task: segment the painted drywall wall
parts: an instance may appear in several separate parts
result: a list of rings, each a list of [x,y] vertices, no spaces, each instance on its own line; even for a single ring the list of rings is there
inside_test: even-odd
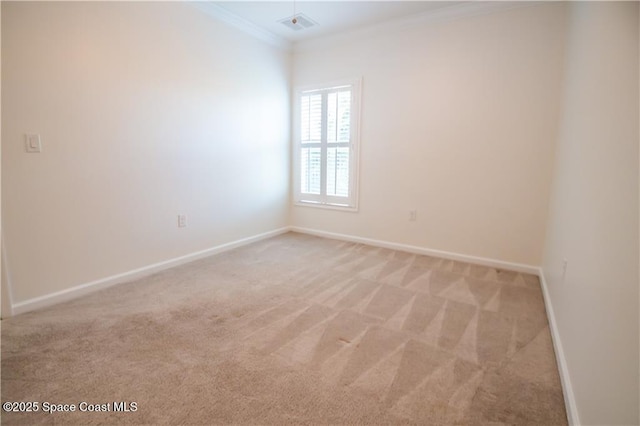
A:
[[[287,225],[288,210],[289,116],[289,55],[215,20],[184,2],[2,2],[2,219],[14,304]],[[43,147],[41,154],[25,154],[24,133],[40,133]],[[187,214],[188,227],[177,228],[177,214]]]
[[[570,8],[562,115],[558,139],[555,172],[543,269],[581,424],[638,424],[638,368],[639,352],[638,303],[639,271],[638,222],[639,88],[638,3],[594,2],[576,2]],[[563,275],[564,259],[568,265]]]
[[[439,23],[432,22],[319,49],[297,51],[293,58],[293,84],[298,87],[352,77],[363,77],[362,99],[359,212],[351,213],[297,206],[291,208],[292,225],[528,265],[540,265],[543,247],[553,162],[554,141],[557,125],[564,39],[565,9],[563,4],[543,4]],[[409,222],[409,210],[417,209],[417,221]]]

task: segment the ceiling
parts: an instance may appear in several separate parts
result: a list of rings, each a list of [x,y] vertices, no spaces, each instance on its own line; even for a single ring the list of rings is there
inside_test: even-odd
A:
[[[298,31],[288,28],[279,21],[292,16],[294,12],[294,1],[216,1],[215,4],[233,16],[290,43],[293,43],[360,30],[381,25],[415,15],[425,14],[440,9],[457,5],[464,2],[456,1],[302,1],[296,0],[295,5],[296,14],[301,13],[315,21],[318,25]]]

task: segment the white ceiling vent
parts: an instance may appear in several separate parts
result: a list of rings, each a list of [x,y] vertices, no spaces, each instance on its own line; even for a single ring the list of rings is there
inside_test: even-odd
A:
[[[290,29],[297,31],[310,28],[318,25],[317,23],[305,15],[301,13],[294,15],[277,21]],[[295,18],[295,23],[293,22]]]

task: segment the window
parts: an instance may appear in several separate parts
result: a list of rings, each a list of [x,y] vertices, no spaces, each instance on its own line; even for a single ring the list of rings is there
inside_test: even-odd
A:
[[[355,210],[357,206],[357,186],[358,132],[360,81],[349,81],[336,84],[330,84],[312,88],[301,89],[296,92],[294,138],[295,204],[322,206]]]

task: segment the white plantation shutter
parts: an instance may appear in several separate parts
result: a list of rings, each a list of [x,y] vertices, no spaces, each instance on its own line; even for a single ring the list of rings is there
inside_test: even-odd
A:
[[[321,148],[312,148],[308,147],[306,148],[302,148],[301,163],[302,167],[301,174],[301,192],[307,194],[321,194]]]
[[[321,114],[322,110],[322,98],[321,94],[315,94],[311,95],[303,95],[301,98],[301,121],[302,125],[301,140],[303,143],[316,142],[320,142],[321,138],[321,132],[322,118]]]
[[[298,116],[296,130],[296,202],[355,209],[356,193],[356,153],[358,135],[356,122],[359,96],[359,82],[351,82],[347,84],[333,85],[326,88],[298,91]]]
[[[301,127],[300,142],[302,145],[300,154],[301,174],[301,185],[300,189],[302,193],[321,195],[321,146],[322,124],[322,94],[302,95],[300,100],[301,108]]]
[[[327,93],[327,125],[328,133],[327,140],[328,144],[327,153],[327,195],[332,196],[345,197],[349,197],[349,156],[351,137],[351,88],[347,90],[343,90]]]

